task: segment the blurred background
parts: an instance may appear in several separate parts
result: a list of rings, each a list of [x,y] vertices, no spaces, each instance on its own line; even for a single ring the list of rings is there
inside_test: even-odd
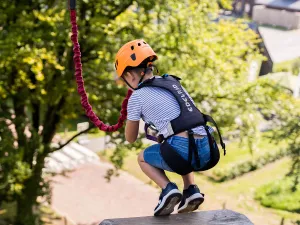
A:
[[[141,38],[148,42],[160,58],[156,64],[160,73],[175,74],[183,79],[183,84],[202,111],[212,115],[220,126],[227,145],[227,155],[221,158],[220,163],[213,169],[196,175],[196,181],[201,191],[206,194],[206,200],[199,210],[229,209],[245,214],[254,224],[273,225],[300,224],[300,186],[299,182],[300,134],[300,1],[288,0],[141,0],[77,0],[77,20],[79,28],[79,42],[81,46],[84,79],[90,102],[98,116],[106,123],[115,124],[118,118],[122,101],[126,94],[126,88],[116,82],[116,74],[114,70],[114,57],[120,47],[130,40]],[[123,129],[114,133],[99,132],[84,115],[76,89],[70,37],[71,26],[66,2],[53,0],[2,0],[0,4],[0,224],[32,225],[37,224],[96,224],[106,218],[126,217],[151,215],[157,203],[160,190],[141,171],[136,160],[138,152],[150,144],[141,132],[139,142],[130,145],[125,142]],[[169,173],[170,177],[182,188],[182,182],[179,176]]]

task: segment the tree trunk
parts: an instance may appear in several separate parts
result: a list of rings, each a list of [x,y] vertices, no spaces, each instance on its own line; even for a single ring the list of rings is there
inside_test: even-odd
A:
[[[17,215],[15,223],[17,225],[35,225],[36,223],[37,215],[34,214],[33,207],[36,204],[35,199],[36,197],[29,193],[30,194],[29,196],[24,193],[24,195],[20,196],[17,201]]]
[[[42,170],[44,166],[44,160],[46,155],[45,151],[39,155],[38,156],[36,160],[36,164],[34,168],[32,176],[24,183],[24,189],[22,195],[18,197],[17,202],[17,215],[15,224],[18,225],[39,225],[40,217],[39,207],[39,203],[37,202],[37,198],[42,195],[41,192],[41,188],[43,188],[40,184],[42,180],[43,182],[42,175]]]

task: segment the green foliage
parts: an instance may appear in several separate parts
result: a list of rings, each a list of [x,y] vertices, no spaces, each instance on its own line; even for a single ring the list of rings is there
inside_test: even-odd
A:
[[[287,149],[288,153],[292,160],[292,163],[290,171],[288,175],[293,178],[294,184],[294,190],[299,183],[300,179],[300,112],[299,103],[300,103],[299,99],[293,99],[288,102],[284,100],[286,99],[282,99],[279,103],[276,108],[277,127],[275,130],[274,140],[279,140],[286,139],[288,143]]]
[[[5,122],[0,120],[0,157],[1,161],[0,168],[0,203],[3,201],[9,201],[13,200],[16,196],[21,194],[24,187],[24,182],[27,178],[31,176],[31,170],[28,164],[20,160],[20,156],[18,153],[18,149],[14,147],[14,141],[11,130],[8,128],[7,124],[9,121]]]
[[[300,64],[300,59],[298,58],[296,58],[296,59],[280,63],[275,64],[273,68],[273,72],[290,72],[295,75],[298,75],[300,71],[299,72]]]
[[[125,139],[125,135],[124,128],[121,128],[119,132],[112,133],[111,136],[111,143],[115,145],[116,146],[113,152],[109,157],[109,161],[112,162],[115,168],[113,169],[109,169],[105,177],[109,182],[113,175],[119,175],[118,170],[122,168],[123,168],[125,158],[128,156],[129,152],[134,152],[142,148],[143,144],[141,138],[132,144],[128,144],[130,143],[124,141]]]
[[[264,206],[281,209],[289,211],[299,212],[300,208],[299,202],[299,193],[300,185],[299,187],[300,173],[300,116],[299,99],[292,99],[287,95],[281,94],[275,103],[277,104],[273,106],[273,112],[275,124],[274,134],[272,138],[275,143],[279,143],[281,139],[282,140],[287,140],[287,145],[286,150],[287,154],[292,160],[291,166],[288,175],[285,179],[277,181],[277,182],[266,186],[261,189],[257,192],[257,197]]]
[[[4,221],[8,223],[9,224],[13,224],[14,221],[13,220],[16,216],[16,206],[15,202],[7,203],[4,202],[1,206],[0,211],[0,222]]]
[[[300,213],[300,185],[298,184],[295,190],[294,187],[294,182],[292,178],[286,178],[279,180],[263,186],[256,191],[256,197],[255,195],[256,200],[260,201],[260,203],[266,207],[268,207],[293,212]]]
[[[222,9],[231,10],[232,9],[232,5],[233,1],[231,0],[219,0],[218,3],[221,9],[222,7]]]

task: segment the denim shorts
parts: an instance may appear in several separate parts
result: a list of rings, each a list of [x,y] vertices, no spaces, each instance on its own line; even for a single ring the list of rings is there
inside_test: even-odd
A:
[[[160,144],[157,144],[150,146],[144,150],[144,161],[149,164],[157,168],[158,168],[172,172],[174,172],[172,170],[166,163],[163,159],[160,152]],[[199,158],[200,158],[200,168],[197,168],[194,156],[194,154],[192,154],[192,166],[196,169],[200,169],[202,168],[209,162],[210,158],[210,150],[208,138],[206,135],[205,137],[204,137],[200,139],[195,139],[195,142],[197,146]],[[189,153],[188,148],[189,144],[188,143],[188,138],[177,136],[172,136],[166,141],[186,160],[188,160],[188,155]]]

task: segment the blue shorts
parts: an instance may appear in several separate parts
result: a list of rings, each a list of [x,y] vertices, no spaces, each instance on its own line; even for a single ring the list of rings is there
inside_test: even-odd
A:
[[[172,170],[166,163],[163,159],[160,152],[160,144],[157,144],[150,146],[144,150],[144,161],[149,164],[157,168],[158,168],[172,172],[174,172]],[[194,154],[192,154],[192,166],[196,169],[200,169],[202,168],[209,162],[210,158],[210,150],[208,138],[206,135],[205,137],[204,137],[200,139],[195,139],[196,145],[197,145],[198,153],[200,160],[200,168],[196,168],[196,163],[194,158]],[[177,136],[172,136],[167,140],[170,145],[186,160],[188,160],[188,138]]]

